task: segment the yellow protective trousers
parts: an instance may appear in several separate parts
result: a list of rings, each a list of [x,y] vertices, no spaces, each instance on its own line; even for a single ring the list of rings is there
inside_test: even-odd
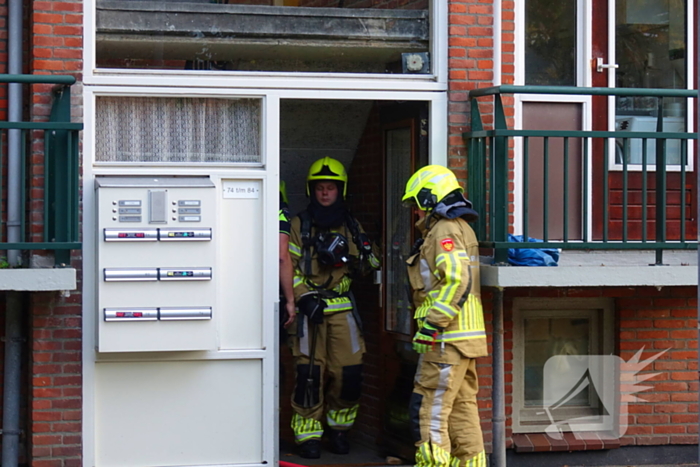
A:
[[[414,382],[414,389],[410,404],[411,426],[416,447],[416,467],[487,467],[476,397],[478,390],[478,381],[475,359],[464,357],[453,345],[445,344],[443,348],[439,343],[435,348],[421,356]]]
[[[350,429],[356,418],[362,382],[362,358],[365,351],[365,344],[352,312],[341,312],[324,316],[324,322],[319,325],[310,324],[304,319],[303,336],[292,336],[292,348],[295,359],[296,375],[295,389],[292,398],[292,406],[295,413],[292,420],[292,426],[297,444],[323,435],[322,423],[324,419],[329,428],[341,431]],[[314,331],[317,333],[313,364],[313,369],[309,373],[309,364]]]

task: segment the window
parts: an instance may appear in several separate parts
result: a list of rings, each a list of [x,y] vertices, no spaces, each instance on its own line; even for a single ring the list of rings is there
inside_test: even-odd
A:
[[[557,374],[562,381],[544,381],[545,365],[550,358],[558,355],[579,356],[584,359],[588,356],[607,355],[612,352],[613,336],[613,309],[610,301],[603,299],[516,299],[514,304],[513,433],[529,433],[544,432],[550,425],[585,416],[588,421],[587,426],[590,431],[604,431],[609,430],[606,410],[594,385],[586,384],[574,384],[566,400],[548,400],[548,388],[567,379],[566,360],[553,360]],[[609,377],[601,374],[602,378]]]
[[[96,143],[95,156],[97,162],[164,163],[261,163],[261,100],[257,99],[117,96],[103,96],[96,99]]]
[[[434,7],[429,0],[408,0],[400,2],[381,0],[99,0],[95,4],[96,65],[100,69],[157,70],[212,72],[290,72],[431,74],[431,63],[430,16]]]
[[[525,84],[530,85],[555,85],[572,86],[576,85],[576,46],[577,0],[559,0],[554,2],[550,0],[527,0],[525,4]]]
[[[615,29],[616,59],[619,67],[616,71],[616,86],[620,88],[644,88],[687,89],[687,20],[688,8],[685,0],[617,0]],[[652,132],[656,131],[658,111],[658,98],[640,96],[636,97],[619,96],[615,99],[617,131]],[[663,132],[686,132],[688,100],[680,97],[663,98],[662,109]],[[621,164],[624,157],[628,164],[639,165],[643,163],[643,141],[639,139],[630,139],[628,148],[623,147],[622,141],[618,140],[616,150],[616,163]],[[683,157],[688,164],[688,153],[684,155],[681,140],[668,140],[666,150],[666,164],[680,166]],[[656,140],[647,140],[647,165],[653,167],[656,163]]]

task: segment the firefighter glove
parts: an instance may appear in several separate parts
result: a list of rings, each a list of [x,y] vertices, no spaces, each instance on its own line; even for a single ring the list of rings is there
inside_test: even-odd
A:
[[[304,295],[298,300],[297,305],[299,312],[305,315],[309,320],[311,322],[315,324],[323,324],[323,318],[324,310],[326,306],[325,303],[317,293],[310,293]]]
[[[436,342],[438,334],[438,328],[425,320],[422,327],[415,335],[413,339],[413,348],[417,353],[422,354],[427,352],[433,348]]]

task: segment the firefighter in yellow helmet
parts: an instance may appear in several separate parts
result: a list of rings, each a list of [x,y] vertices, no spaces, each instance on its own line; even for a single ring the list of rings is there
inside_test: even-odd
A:
[[[408,181],[403,198],[403,202],[416,208],[420,220],[416,225],[422,234],[407,262],[413,294],[418,331],[413,339],[413,347],[420,355],[409,411],[416,448],[416,467],[486,467],[486,460],[476,398],[478,386],[475,358],[487,355],[487,346],[480,291],[478,239],[468,223],[478,217],[452,172],[443,166],[431,165],[419,169]]]
[[[292,219],[289,247],[294,268],[294,294],[298,311],[297,334],[292,339],[292,348],[295,359],[296,379],[292,402],[293,411],[292,426],[301,456],[305,458],[320,458],[321,438],[324,432],[323,423],[327,425],[332,452],[343,454],[350,452],[346,433],[354,423],[358,411],[362,378],[362,359],[365,348],[358,311],[350,288],[353,276],[366,274],[379,267],[378,256],[358,221],[346,209],[347,172],[340,162],[328,156],[313,163],[308,172],[306,189],[310,202],[308,208]]]

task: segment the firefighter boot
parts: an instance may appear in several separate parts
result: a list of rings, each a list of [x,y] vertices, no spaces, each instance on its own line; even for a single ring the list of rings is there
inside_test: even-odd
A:
[[[350,449],[349,443],[347,437],[347,431],[331,430],[329,434],[331,445],[331,451],[336,454],[348,454]]]
[[[321,444],[319,439],[311,439],[306,441],[299,445],[299,453],[300,457],[308,459],[316,459],[320,458]]]

